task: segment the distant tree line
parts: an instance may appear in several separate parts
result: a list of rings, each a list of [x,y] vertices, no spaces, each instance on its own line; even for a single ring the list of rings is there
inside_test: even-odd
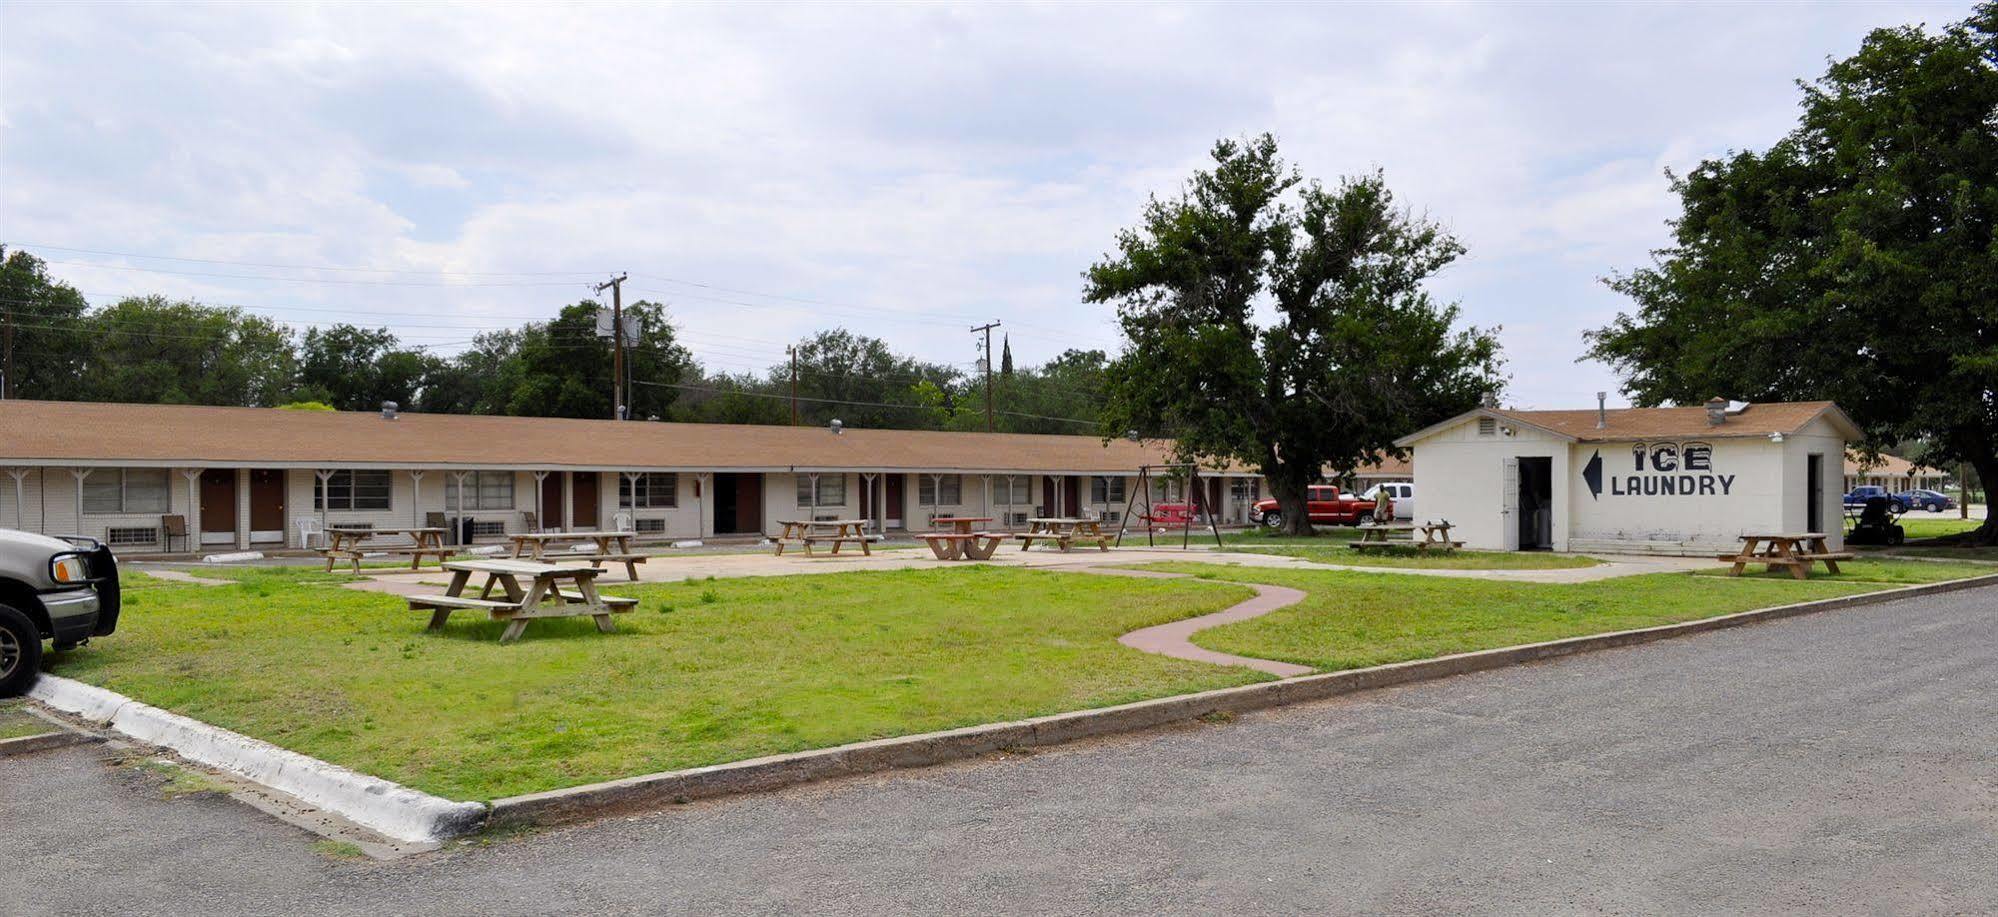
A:
[[[391,329],[335,324],[298,331],[279,320],[238,309],[145,295],[94,308],[72,287],[49,275],[43,262],[25,251],[0,249],[0,368],[5,397],[52,400],[266,406],[313,402],[349,411],[377,410],[385,400],[421,412],[591,418],[611,418],[613,363],[611,343],[595,334],[597,303],[586,301],[561,307],[549,320],[484,333],[453,355],[403,343]],[[798,423],[822,426],[835,418],[854,427],[977,430],[986,428],[983,375],[895,352],[882,340],[835,328],[797,342],[795,388]],[[627,345],[630,417],[642,420],[779,424],[792,423],[793,369],[788,359],[757,374],[707,371],[681,343],[663,304],[641,301],[625,307],[638,324],[638,340]],[[1069,351],[1039,367],[1013,368],[1009,346],[993,383],[994,428],[1012,432],[1095,433],[1109,359],[1103,351]]]

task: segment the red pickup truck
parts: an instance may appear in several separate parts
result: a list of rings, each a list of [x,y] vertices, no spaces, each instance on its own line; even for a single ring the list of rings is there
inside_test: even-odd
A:
[[[1310,520],[1313,524],[1356,525],[1372,516],[1377,502],[1344,493],[1335,485],[1318,485],[1307,488],[1307,506]],[[1280,528],[1284,522],[1277,500],[1272,498],[1258,501],[1251,510],[1251,520],[1268,528]]]

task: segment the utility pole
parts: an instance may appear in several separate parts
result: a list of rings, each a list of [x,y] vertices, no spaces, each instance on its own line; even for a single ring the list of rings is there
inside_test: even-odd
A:
[[[1001,322],[995,321],[979,326],[973,327],[969,330],[974,334],[984,332],[984,358],[987,432],[994,432],[993,412],[992,365],[991,330],[1000,326]]]
[[[613,367],[613,381],[614,395],[613,420],[624,420],[627,413],[624,380],[624,340],[621,307],[621,284],[627,279],[627,275],[622,273],[608,281],[595,287],[595,292],[600,293],[608,287],[613,293],[612,331],[614,344]]]
[[[798,392],[798,367],[796,346],[786,348],[790,359],[790,395],[791,425],[799,425]]]

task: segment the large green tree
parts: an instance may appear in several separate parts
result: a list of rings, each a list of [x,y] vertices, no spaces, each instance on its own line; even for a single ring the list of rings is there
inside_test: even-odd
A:
[[[1799,125],[1767,150],[1706,161],[1671,185],[1682,201],[1672,245],[1655,254],[1653,264],[1610,279],[1610,286],[1633,299],[1636,308],[1590,334],[1591,354],[1620,370],[1628,394],[1639,404],[1694,403],[1716,394],[1750,400],[1835,399],[1866,432],[1870,448],[1908,439],[1927,442],[1926,460],[1944,466],[1967,461],[1984,481],[1998,479],[1998,151],[1998,5],[1985,3],[1968,19],[1936,31],[1908,27],[1875,30],[1852,57],[1834,62],[1817,81],[1804,85]],[[1998,543],[1998,516],[1972,534],[1981,543]]]
[[[924,382],[949,390],[960,374],[946,366],[926,363],[894,352],[883,340],[835,328],[806,338],[796,345],[796,384],[801,424],[822,425],[835,418],[850,426],[870,428],[920,428],[934,425],[935,414],[921,393]],[[770,367],[768,385],[787,394],[792,380],[789,363]]]
[[[48,276],[44,262],[27,252],[0,247],[0,397],[21,397],[59,400],[76,397],[73,387],[91,336],[84,320],[88,305],[83,296],[72,287]]]
[[[595,336],[597,303],[585,301],[566,307],[549,323],[524,328],[518,347],[519,374],[505,403],[505,412],[514,415],[601,418],[613,417],[613,358],[611,341]],[[641,301],[625,308],[623,313],[637,322],[638,338],[626,344],[627,377],[635,383],[627,391],[630,418],[666,417],[691,366],[691,356],[677,342],[662,305]]]
[[[1256,468],[1269,479],[1289,533],[1311,534],[1304,494],[1326,467],[1351,468],[1395,452],[1394,438],[1472,406],[1501,386],[1499,347],[1490,332],[1455,328],[1459,310],[1432,298],[1423,285],[1464,251],[1444,230],[1397,207],[1380,173],[1343,180],[1331,188],[1303,180],[1279,155],[1276,140],[1266,135],[1215,144],[1212,169],[1197,171],[1177,197],[1149,202],[1139,227],[1119,233],[1116,253],[1088,269],[1084,293],[1089,302],[1115,303],[1127,346],[1108,378],[1104,435],[1131,430],[1147,437],[1173,437],[1181,460],[1227,460]]]
[[[230,308],[216,308],[154,296],[127,299],[89,315],[90,342],[68,400],[118,402],[272,406],[292,400],[296,363],[289,330],[269,319]]]
[[[402,347],[397,337],[386,328],[367,329],[348,324],[336,324],[324,329],[307,329],[298,350],[298,400],[323,402],[343,411],[374,410],[387,400],[414,409],[426,380],[437,370],[440,361],[420,351]]]

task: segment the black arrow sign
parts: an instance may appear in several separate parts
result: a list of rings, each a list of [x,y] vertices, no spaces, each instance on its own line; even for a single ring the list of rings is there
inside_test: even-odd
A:
[[[1583,470],[1582,475],[1591,492],[1592,499],[1599,499],[1602,486],[1602,459],[1598,450],[1586,464]]]

